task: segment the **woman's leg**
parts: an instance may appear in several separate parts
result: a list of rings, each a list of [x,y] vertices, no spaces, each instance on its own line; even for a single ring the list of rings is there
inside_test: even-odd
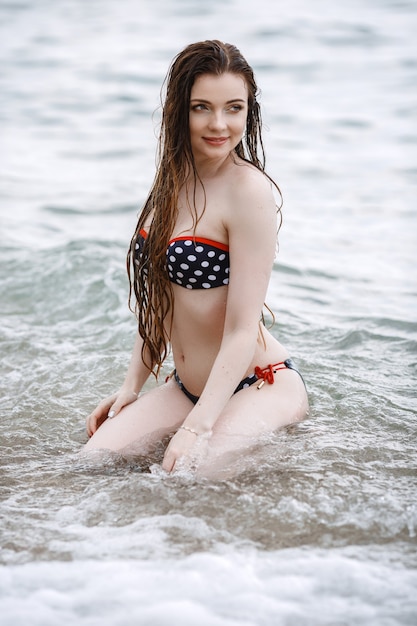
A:
[[[198,474],[209,477],[226,477],[244,469],[245,461],[249,461],[250,448],[256,446],[263,435],[271,433],[285,426],[302,420],[307,416],[309,408],[305,386],[299,374],[295,370],[285,369],[277,372],[274,377],[275,381],[272,385],[265,383],[259,390],[256,383],[251,386],[240,391],[233,395],[213,428],[213,434],[205,450],[204,458],[200,459],[197,465]]]
[[[308,412],[308,402],[305,387],[299,374],[293,370],[287,370],[277,372],[273,386],[267,383],[259,390],[255,384],[234,394],[213,427],[213,435],[201,446],[202,456],[198,453],[199,445],[196,449],[197,456],[193,458],[191,465],[198,475],[213,478],[227,478],[245,469],[245,462],[250,462],[250,449],[257,445],[262,435],[271,433],[287,425],[304,419]],[[84,451],[103,449],[130,455],[147,455],[153,447],[177,430],[193,407],[192,403],[180,389],[176,381],[171,378],[168,382],[142,395],[133,403],[125,407],[115,418],[106,420],[86,444]]]
[[[171,379],[167,382],[139,396],[137,400],[123,408],[117,416],[111,419],[107,419],[85,445],[84,450],[103,449],[120,452],[126,452],[130,454],[146,454],[147,450],[173,432],[180,426],[193,406],[191,402],[179,388],[175,380]]]

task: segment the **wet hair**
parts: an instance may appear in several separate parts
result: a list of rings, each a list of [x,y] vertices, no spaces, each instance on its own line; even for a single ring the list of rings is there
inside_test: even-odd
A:
[[[158,149],[157,169],[154,181],[139,218],[127,256],[127,264],[130,288],[129,293],[129,307],[135,293],[135,311],[138,321],[138,331],[143,340],[142,359],[148,368],[157,376],[168,352],[169,334],[166,327],[173,308],[172,287],[167,277],[166,264],[166,250],[176,222],[178,198],[181,188],[186,184],[192,189],[195,198],[197,182],[202,183],[197,172],[192,151],[189,127],[189,115],[191,91],[195,81],[199,76],[209,74],[218,76],[227,72],[241,76],[246,82],[248,93],[248,110],[245,135],[234,150],[237,156],[253,165],[267,176],[278,190],[278,188],[265,172],[265,156],[261,133],[262,122],[259,104],[257,100],[258,90],[253,71],[236,46],[215,40],[190,44],[174,58],[164,82],[165,94],[162,98],[162,115]],[[136,258],[135,251],[140,232],[151,218],[151,225],[140,258]],[[194,216],[194,229],[199,222],[195,203],[189,208]]]

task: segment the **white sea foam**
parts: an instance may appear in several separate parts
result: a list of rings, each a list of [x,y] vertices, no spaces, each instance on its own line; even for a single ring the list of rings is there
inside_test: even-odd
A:
[[[31,563],[0,569],[0,607],[3,626],[50,626],[71,624],[117,626],[168,626],[172,624],[211,626],[277,626],[296,623],[302,626],[333,626],[339,624],[394,626],[398,624],[412,624],[417,612],[417,601],[413,592],[417,583],[417,572],[408,570],[399,565],[361,560],[361,549],[314,551],[295,549],[269,553],[256,552],[238,553],[228,550],[221,553],[199,553],[183,558],[151,561],[126,560]]]

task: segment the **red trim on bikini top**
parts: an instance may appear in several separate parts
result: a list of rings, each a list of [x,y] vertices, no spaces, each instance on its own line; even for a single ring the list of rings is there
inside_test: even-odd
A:
[[[169,242],[169,245],[178,241],[190,240],[194,242],[209,245],[215,247],[224,251],[229,251],[229,246],[220,242],[206,238],[190,236],[182,236],[171,239]],[[146,240],[148,232],[143,229],[140,229],[140,235]]]

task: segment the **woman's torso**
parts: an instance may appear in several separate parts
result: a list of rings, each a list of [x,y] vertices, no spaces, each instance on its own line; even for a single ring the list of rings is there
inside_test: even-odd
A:
[[[180,284],[176,272],[179,262],[171,245],[172,258],[171,279],[174,302],[173,313],[167,323],[175,366],[182,381],[190,392],[197,395],[201,394],[221,345],[227,302],[228,286],[212,276],[213,281],[217,286],[204,287],[200,286],[194,287],[192,283]],[[238,209],[234,200],[234,185],[237,178],[244,176],[246,166],[234,165],[223,175],[204,182],[205,198],[202,192],[196,194],[196,203],[198,218],[197,225],[184,195],[180,193],[178,216],[170,242],[179,238],[182,245],[186,240],[192,255],[193,269],[200,258],[194,247],[201,241],[210,241],[214,249],[207,248],[215,255],[217,246],[219,253],[226,252],[226,257],[217,263],[223,279],[224,265],[228,258],[229,235],[225,216]],[[252,374],[256,365],[264,366],[269,363],[283,360],[289,356],[287,351],[269,332],[266,328],[262,327],[259,335],[254,357],[247,370],[246,375]],[[177,255],[181,257],[187,251],[186,246],[181,245]],[[203,278],[207,269],[202,267]],[[166,263],[169,264],[169,247]],[[229,268],[232,275],[234,268]]]

